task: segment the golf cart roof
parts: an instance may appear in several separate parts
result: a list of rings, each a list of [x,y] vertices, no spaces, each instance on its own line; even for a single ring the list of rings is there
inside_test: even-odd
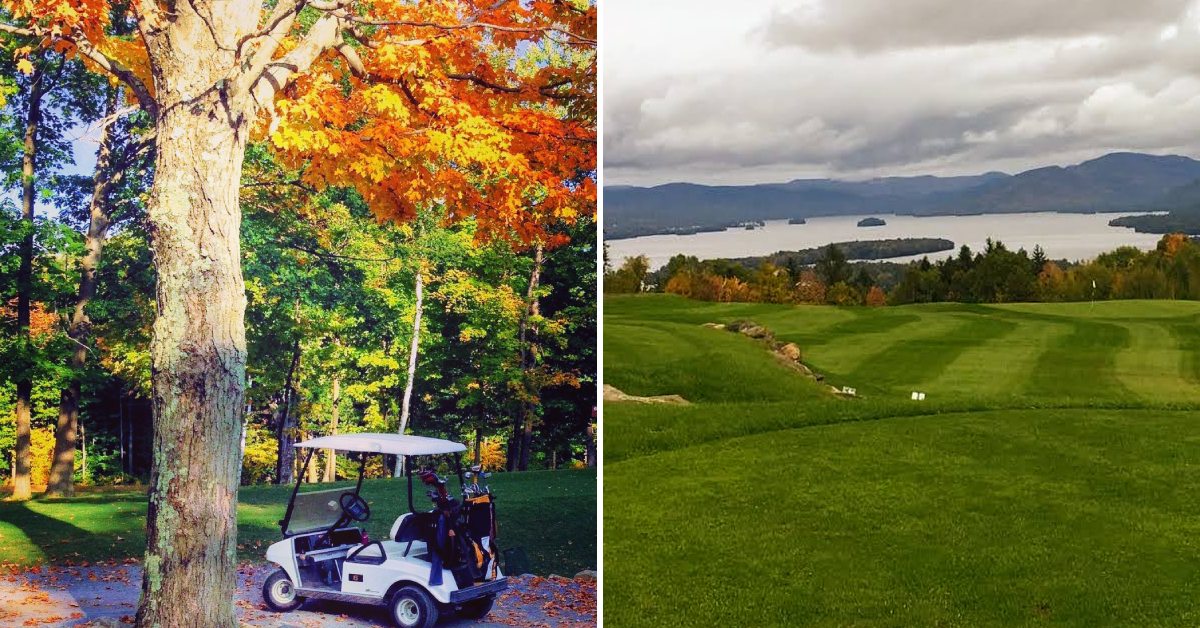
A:
[[[359,433],[324,436],[303,441],[295,444],[297,448],[331,449],[344,451],[413,456],[446,454],[466,451],[465,445],[447,440],[427,437],[386,433]]]

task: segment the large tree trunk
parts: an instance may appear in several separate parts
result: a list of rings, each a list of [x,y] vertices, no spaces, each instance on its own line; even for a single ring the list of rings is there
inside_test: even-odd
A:
[[[340,375],[334,375],[332,383],[332,402],[331,415],[330,434],[334,435],[338,434],[340,413],[340,384],[341,380]],[[324,482],[332,482],[336,480],[336,450],[331,449],[326,451]]]
[[[275,61],[280,35],[290,30],[303,3],[278,2],[267,37],[250,37],[258,28],[264,4],[250,0],[194,0],[176,3],[138,2],[138,29],[147,49],[153,76],[153,95],[142,85],[136,90],[140,101],[155,118],[157,156],[148,214],[157,274],[157,310],[152,345],[153,456],[142,596],[136,619],[139,628],[236,627],[233,601],[236,578],[236,512],[240,465],[239,448],[245,392],[245,294],[240,262],[240,177],[248,134],[261,107],[270,107],[276,92],[338,41],[337,19],[329,14],[312,23],[303,42]]]
[[[537,294],[543,262],[543,247],[539,244],[536,249],[534,263],[530,277],[527,298],[527,311],[521,327],[522,360],[525,377],[525,397],[523,404],[521,436],[517,469],[525,472],[528,468],[532,446],[533,427],[536,416],[537,398],[540,394],[541,375],[536,372],[536,341],[537,331],[530,329],[529,320],[540,315],[539,301]]]
[[[413,332],[411,340],[406,384],[402,399],[401,414],[398,430],[398,434],[404,434],[409,422],[411,398],[415,379],[415,373],[418,357],[420,331],[423,307],[423,271],[419,263],[415,281],[415,311],[413,321]],[[404,467],[403,456],[397,456],[393,477],[398,477],[402,474]]]
[[[17,280],[18,296],[17,315],[18,339],[26,356],[32,351],[30,324],[32,281],[32,265],[34,246],[35,171],[38,151],[37,137],[41,120],[41,103],[46,75],[39,68],[33,73],[26,120],[22,169],[22,221],[26,232],[20,246],[20,262]],[[12,499],[17,500],[28,500],[32,494],[30,480],[31,399],[33,383],[30,370],[23,368],[16,383],[16,425],[15,460]]]
[[[138,627],[237,626],[233,604],[236,572],[236,511],[240,469],[239,447],[244,401],[246,350],[244,319],[246,299],[240,261],[240,225],[239,186],[249,122],[229,108],[218,88],[225,68],[233,67],[232,52],[216,49],[203,23],[188,13],[188,30],[174,31],[173,51],[156,55],[158,98],[173,106],[163,106],[157,122],[156,175],[150,197],[149,214],[157,279],[157,313],[151,347],[154,442],[142,597],[137,616]]]
[[[90,220],[85,243],[86,252],[81,262],[81,271],[78,295],[67,333],[74,342],[73,352],[68,362],[72,377],[61,393],[59,414],[55,432],[55,444],[47,491],[48,495],[69,496],[74,494],[73,475],[80,400],[80,380],[87,356],[87,344],[91,324],[85,309],[96,293],[96,274],[110,222],[108,211],[109,192],[119,180],[121,173],[112,168],[114,135],[113,130],[114,121],[102,128],[99,151],[94,171],[93,194],[90,203]],[[109,89],[106,100],[105,117],[110,119],[116,115],[119,93],[117,89]]]

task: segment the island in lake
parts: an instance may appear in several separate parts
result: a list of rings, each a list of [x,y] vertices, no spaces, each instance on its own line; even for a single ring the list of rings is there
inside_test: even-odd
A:
[[[877,217],[869,217],[861,220],[857,222],[857,227],[871,227],[884,226],[888,223],[882,219]]]
[[[778,267],[801,266],[814,264],[825,256],[829,247],[837,247],[847,260],[875,260],[935,253],[955,249],[955,242],[944,238],[896,238],[892,239],[836,242],[823,246],[791,251],[779,251],[770,255],[732,258],[716,258],[749,268],[756,268],[766,261]]]

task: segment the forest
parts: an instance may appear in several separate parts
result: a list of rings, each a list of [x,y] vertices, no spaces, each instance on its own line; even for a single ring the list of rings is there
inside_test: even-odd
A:
[[[1048,259],[1042,248],[1011,250],[1001,242],[989,240],[983,250],[974,252],[964,244],[955,255],[933,262],[926,257],[908,264],[849,262],[841,244],[829,244],[814,259],[802,252],[761,258],[700,260],[693,256],[676,255],[662,268],[651,271],[646,257],[627,258],[617,269],[605,265],[604,286],[605,293],[666,292],[706,301],[822,304],[879,306],[937,302],[989,303],[1022,302],[1060,302],[1123,299],[1200,299],[1200,241],[1179,233],[1164,235],[1154,250],[1144,252],[1134,247],[1120,247],[1081,264]]]
[[[404,219],[380,218],[362,187],[312,182],[308,163],[282,154],[278,137],[248,143],[241,175],[240,264],[245,286],[246,382],[243,417],[241,481],[247,483],[289,483],[297,471],[291,445],[305,436],[354,431],[410,431],[467,440],[471,458],[492,469],[519,470],[595,465],[595,223],[587,212],[563,211],[536,241],[494,236],[495,229],[444,200],[418,203]],[[71,494],[74,486],[147,482],[154,460],[151,341],[156,311],[156,266],[147,204],[157,162],[152,120],[125,84],[98,74],[94,63],[55,49],[36,49],[35,38],[13,37],[0,61],[4,103],[0,119],[0,157],[5,191],[0,200],[0,451],[6,453],[0,476],[7,485],[18,475],[54,494]],[[343,476],[342,461],[321,453],[309,476],[327,481]],[[29,398],[28,441],[22,442],[18,398]],[[115,6],[110,32],[132,28]]]

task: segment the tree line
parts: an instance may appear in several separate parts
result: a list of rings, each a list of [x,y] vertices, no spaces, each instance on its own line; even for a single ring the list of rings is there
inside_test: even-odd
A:
[[[699,260],[693,256],[675,255],[660,269],[652,271],[645,256],[629,257],[615,270],[605,261],[604,289],[606,293],[667,292],[701,300],[722,301],[880,306],[949,301],[979,303],[1077,301],[1117,299],[1200,299],[1200,243],[1182,234],[1168,234],[1150,252],[1126,246],[1098,255],[1094,260],[1076,263],[1048,259],[1042,248],[1011,250],[999,241],[988,240],[983,250],[976,252],[963,245],[954,256],[933,262],[926,257],[908,264],[848,262],[841,246],[834,244],[824,247],[813,263],[803,264],[801,255],[778,255],[765,258]]]
[[[292,445],[306,436],[349,431],[416,431],[470,441],[469,457],[495,468],[514,470],[595,464],[595,224],[587,214],[564,214],[531,243],[489,233],[494,228],[447,202],[420,203],[406,219],[380,221],[368,195],[355,186],[315,185],[304,177],[311,162],[291,166],[269,139],[247,143],[240,175],[239,263],[245,291],[246,375],[241,444],[243,482],[290,482],[297,471]],[[159,154],[153,120],[123,82],[107,80],[80,55],[37,49],[31,36],[7,38],[0,70],[0,166],[5,194],[0,202],[0,450],[6,454],[0,477],[21,500],[43,485],[50,495],[71,495],[76,485],[147,481],[155,464],[151,339],[154,335],[159,268],[149,207]],[[124,5],[114,5],[108,24],[113,41],[128,39],[134,24]],[[341,476],[340,460],[322,451],[309,477],[328,481]],[[96,150],[90,174],[75,163],[75,143]]]
[[[521,250],[504,241],[480,242],[472,221],[444,226],[445,207],[432,206],[407,224],[379,223],[354,191],[333,189],[313,197],[284,183],[287,173],[252,145],[243,186],[242,263],[247,295],[246,324],[248,349],[242,472],[243,483],[291,482],[297,469],[292,444],[305,437],[340,432],[414,430],[469,441],[469,457],[495,468],[513,470],[595,464],[594,439],[588,436],[595,399],[595,226],[590,219],[557,229],[563,245]],[[46,182],[55,213],[38,217],[30,230],[11,198],[0,204],[0,283],[5,289],[0,346],[0,449],[9,455],[0,475],[6,483],[46,487],[50,494],[71,495],[74,485],[146,481],[152,464],[151,360],[148,345],[153,332],[155,272],[142,200],[136,190],[102,191],[89,197],[59,193],[65,183],[81,177],[63,174]],[[18,448],[16,380],[30,377],[28,444]],[[310,470],[310,479],[329,481],[354,472],[323,451]],[[28,294],[31,323],[28,343],[19,335],[16,299]],[[130,135],[112,126],[101,143],[100,154],[117,152]],[[20,283],[20,247],[31,236],[34,248],[28,284]],[[94,181],[137,167],[98,158]],[[43,168],[67,168],[67,153],[58,162],[46,158]]]

